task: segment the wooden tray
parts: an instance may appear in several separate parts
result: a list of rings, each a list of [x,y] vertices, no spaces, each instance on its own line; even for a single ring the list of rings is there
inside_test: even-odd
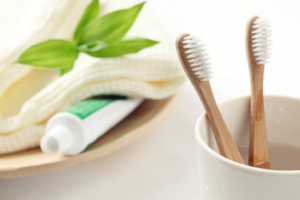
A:
[[[70,157],[60,155],[58,156],[50,156],[43,154],[39,148],[37,148],[21,152],[0,156],[0,179],[6,179],[27,176],[44,173],[80,164],[100,157],[108,154],[132,142],[153,128],[160,123],[170,109],[177,95],[175,95],[166,99],[157,101],[147,100],[131,114],[117,126],[100,138],[84,152],[76,156]]]

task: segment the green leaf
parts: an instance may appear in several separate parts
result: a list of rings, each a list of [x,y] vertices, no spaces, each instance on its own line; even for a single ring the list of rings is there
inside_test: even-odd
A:
[[[92,1],[86,8],[80,20],[77,25],[74,35],[74,40],[76,40],[80,32],[85,26],[96,18],[98,17],[99,13],[99,1],[97,0],[92,0]]]
[[[143,49],[154,45],[158,43],[157,41],[149,40],[151,39],[141,38],[130,38],[132,39],[127,39],[123,40],[116,44],[106,47],[95,52],[85,52],[94,57],[116,57],[124,55],[124,54],[135,53]]]
[[[125,35],[131,27],[136,19],[145,2],[134,6],[128,9],[119,10],[108,14],[98,18],[94,20],[86,26],[83,29],[78,37],[77,44],[80,45],[85,44],[89,42],[98,40],[103,42],[107,44],[111,44],[119,42]]]
[[[45,68],[59,68],[61,69],[70,67],[77,58],[79,53],[74,43],[64,40],[47,40],[49,41],[42,42],[33,46],[29,48],[24,52],[21,55],[16,62],[19,63],[27,65],[31,65],[36,67]]]
[[[70,66],[65,68],[64,68],[60,70],[60,75],[62,76],[67,73],[71,71],[73,69],[73,65]]]

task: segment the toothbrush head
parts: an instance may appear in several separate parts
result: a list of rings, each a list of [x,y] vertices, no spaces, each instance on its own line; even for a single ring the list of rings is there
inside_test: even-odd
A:
[[[251,46],[252,54],[254,58],[256,65],[264,65],[269,62],[268,61],[270,57],[270,48],[271,42],[270,38],[271,34],[270,25],[267,20],[264,19],[259,17],[255,17],[251,19],[252,23],[250,23],[251,29],[250,27],[251,35],[250,33],[251,39]]]
[[[205,47],[202,42],[197,36],[186,34],[182,34],[177,38],[176,43],[177,52],[181,62],[182,66],[184,69],[189,78],[195,80],[195,79],[200,82],[209,81],[209,80],[212,76],[210,75],[212,74],[211,67],[210,63],[208,62],[209,58],[208,54],[205,51]]]

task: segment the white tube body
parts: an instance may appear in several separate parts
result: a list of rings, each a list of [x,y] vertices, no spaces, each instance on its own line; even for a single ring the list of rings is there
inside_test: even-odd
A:
[[[46,135],[42,138],[40,146],[42,150],[45,154],[52,155],[60,154],[71,155],[76,155],[83,151],[88,145],[92,143],[98,138],[104,134],[110,129],[116,125],[128,115],[136,108],[140,105],[143,100],[142,98],[129,98],[131,99],[119,100],[115,100],[89,115],[84,118],[70,112],[63,112],[56,115],[51,118],[48,122],[46,126]]]

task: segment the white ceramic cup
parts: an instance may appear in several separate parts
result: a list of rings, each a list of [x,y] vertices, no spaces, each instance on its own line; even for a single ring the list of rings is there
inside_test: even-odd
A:
[[[200,176],[200,183],[202,200],[300,200],[300,99],[280,96],[271,96],[267,95],[265,98],[265,108],[270,157],[270,161],[272,170],[268,170],[251,167],[237,163],[225,158],[218,153],[218,149],[215,140],[205,113],[201,115],[196,124],[196,142],[198,155]],[[246,163],[248,160],[249,136],[250,108],[250,97],[241,97],[224,102],[219,104],[219,107],[232,136],[238,147]]]

